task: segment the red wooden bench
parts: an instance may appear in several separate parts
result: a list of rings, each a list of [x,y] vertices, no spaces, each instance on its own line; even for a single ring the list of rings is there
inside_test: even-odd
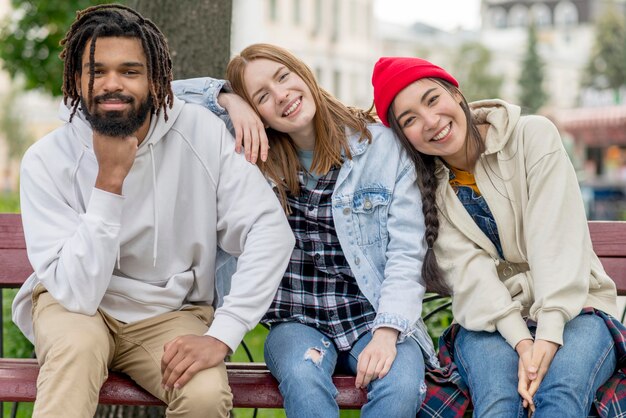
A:
[[[227,363],[229,381],[234,397],[234,407],[265,408],[282,408],[282,398],[278,390],[277,383],[263,363]],[[14,214],[0,214],[0,288],[17,288],[33,272],[27,258],[20,215]],[[596,222],[588,222],[594,247],[608,273],[615,281],[620,295],[626,295],[626,222]],[[38,366],[35,359],[18,359],[0,358],[0,401],[33,402],[36,396],[36,379],[38,372]],[[159,405],[163,403],[148,393],[123,374],[111,373],[100,393],[100,403],[105,404],[136,405]],[[334,382],[339,390],[338,401],[341,408],[346,409],[360,408],[366,400],[366,391],[354,388],[354,377],[346,376],[334,376]]]

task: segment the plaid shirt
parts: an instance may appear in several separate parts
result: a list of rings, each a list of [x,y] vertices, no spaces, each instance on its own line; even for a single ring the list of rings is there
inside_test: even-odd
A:
[[[268,324],[295,321],[312,326],[333,340],[339,351],[347,351],[362,335],[370,330],[376,314],[372,306],[360,290],[342,250],[336,234],[332,213],[332,194],[340,168],[334,168],[318,180],[316,186],[310,191],[301,184],[300,197],[287,196],[292,213],[287,217],[296,239],[296,244],[286,271],[273,302],[263,321]]]
[[[454,340],[459,329],[459,324],[453,324],[440,336],[439,360],[443,368],[434,370],[427,370],[426,378],[428,389],[427,396],[417,417],[442,418],[462,418],[470,403],[469,390],[458,374],[453,360],[454,356],[453,352]],[[613,418],[626,417],[626,327],[616,319],[606,313],[590,308],[584,308],[580,314],[597,315],[604,320],[614,340],[617,359],[617,368],[612,377],[599,388],[594,399],[594,404],[588,417]]]

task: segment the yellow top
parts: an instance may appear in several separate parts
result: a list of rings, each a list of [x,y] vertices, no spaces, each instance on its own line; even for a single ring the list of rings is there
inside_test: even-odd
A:
[[[478,189],[474,175],[470,172],[464,171],[450,166],[450,170],[454,173],[455,178],[449,180],[450,185],[456,190],[459,186],[463,186],[470,187],[479,197],[481,194],[479,189]]]

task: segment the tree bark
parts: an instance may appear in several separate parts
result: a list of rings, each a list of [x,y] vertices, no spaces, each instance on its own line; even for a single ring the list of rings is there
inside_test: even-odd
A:
[[[232,0],[128,0],[127,4],[155,23],[165,35],[168,41],[173,62],[174,79],[208,76],[224,78],[227,64],[230,57],[230,38],[232,7]]]

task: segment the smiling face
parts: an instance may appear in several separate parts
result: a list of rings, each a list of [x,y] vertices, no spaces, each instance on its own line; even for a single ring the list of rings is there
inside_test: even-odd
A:
[[[412,83],[397,94],[392,105],[393,113],[402,131],[414,148],[423,154],[439,156],[449,164],[457,168],[467,169],[467,153],[465,144],[467,133],[467,119],[460,104],[461,97],[456,97],[436,81],[426,78]]]
[[[251,99],[253,105],[259,113],[264,123],[274,130],[288,134],[302,148],[301,144],[314,142],[314,118],[316,111],[316,106],[309,88],[301,77],[281,63],[263,58],[259,58],[248,62],[243,75],[246,92]]]
[[[88,96],[90,75],[89,70],[90,65],[89,54],[91,41],[86,43],[83,53],[81,67],[81,74],[76,75],[77,89],[80,95],[82,109],[94,130],[103,134],[116,137],[122,137],[134,134],[139,137],[149,127],[149,116],[151,109],[151,102],[146,57],[140,39],[125,37],[97,37],[94,58],[94,73],[93,98],[90,103]]]

